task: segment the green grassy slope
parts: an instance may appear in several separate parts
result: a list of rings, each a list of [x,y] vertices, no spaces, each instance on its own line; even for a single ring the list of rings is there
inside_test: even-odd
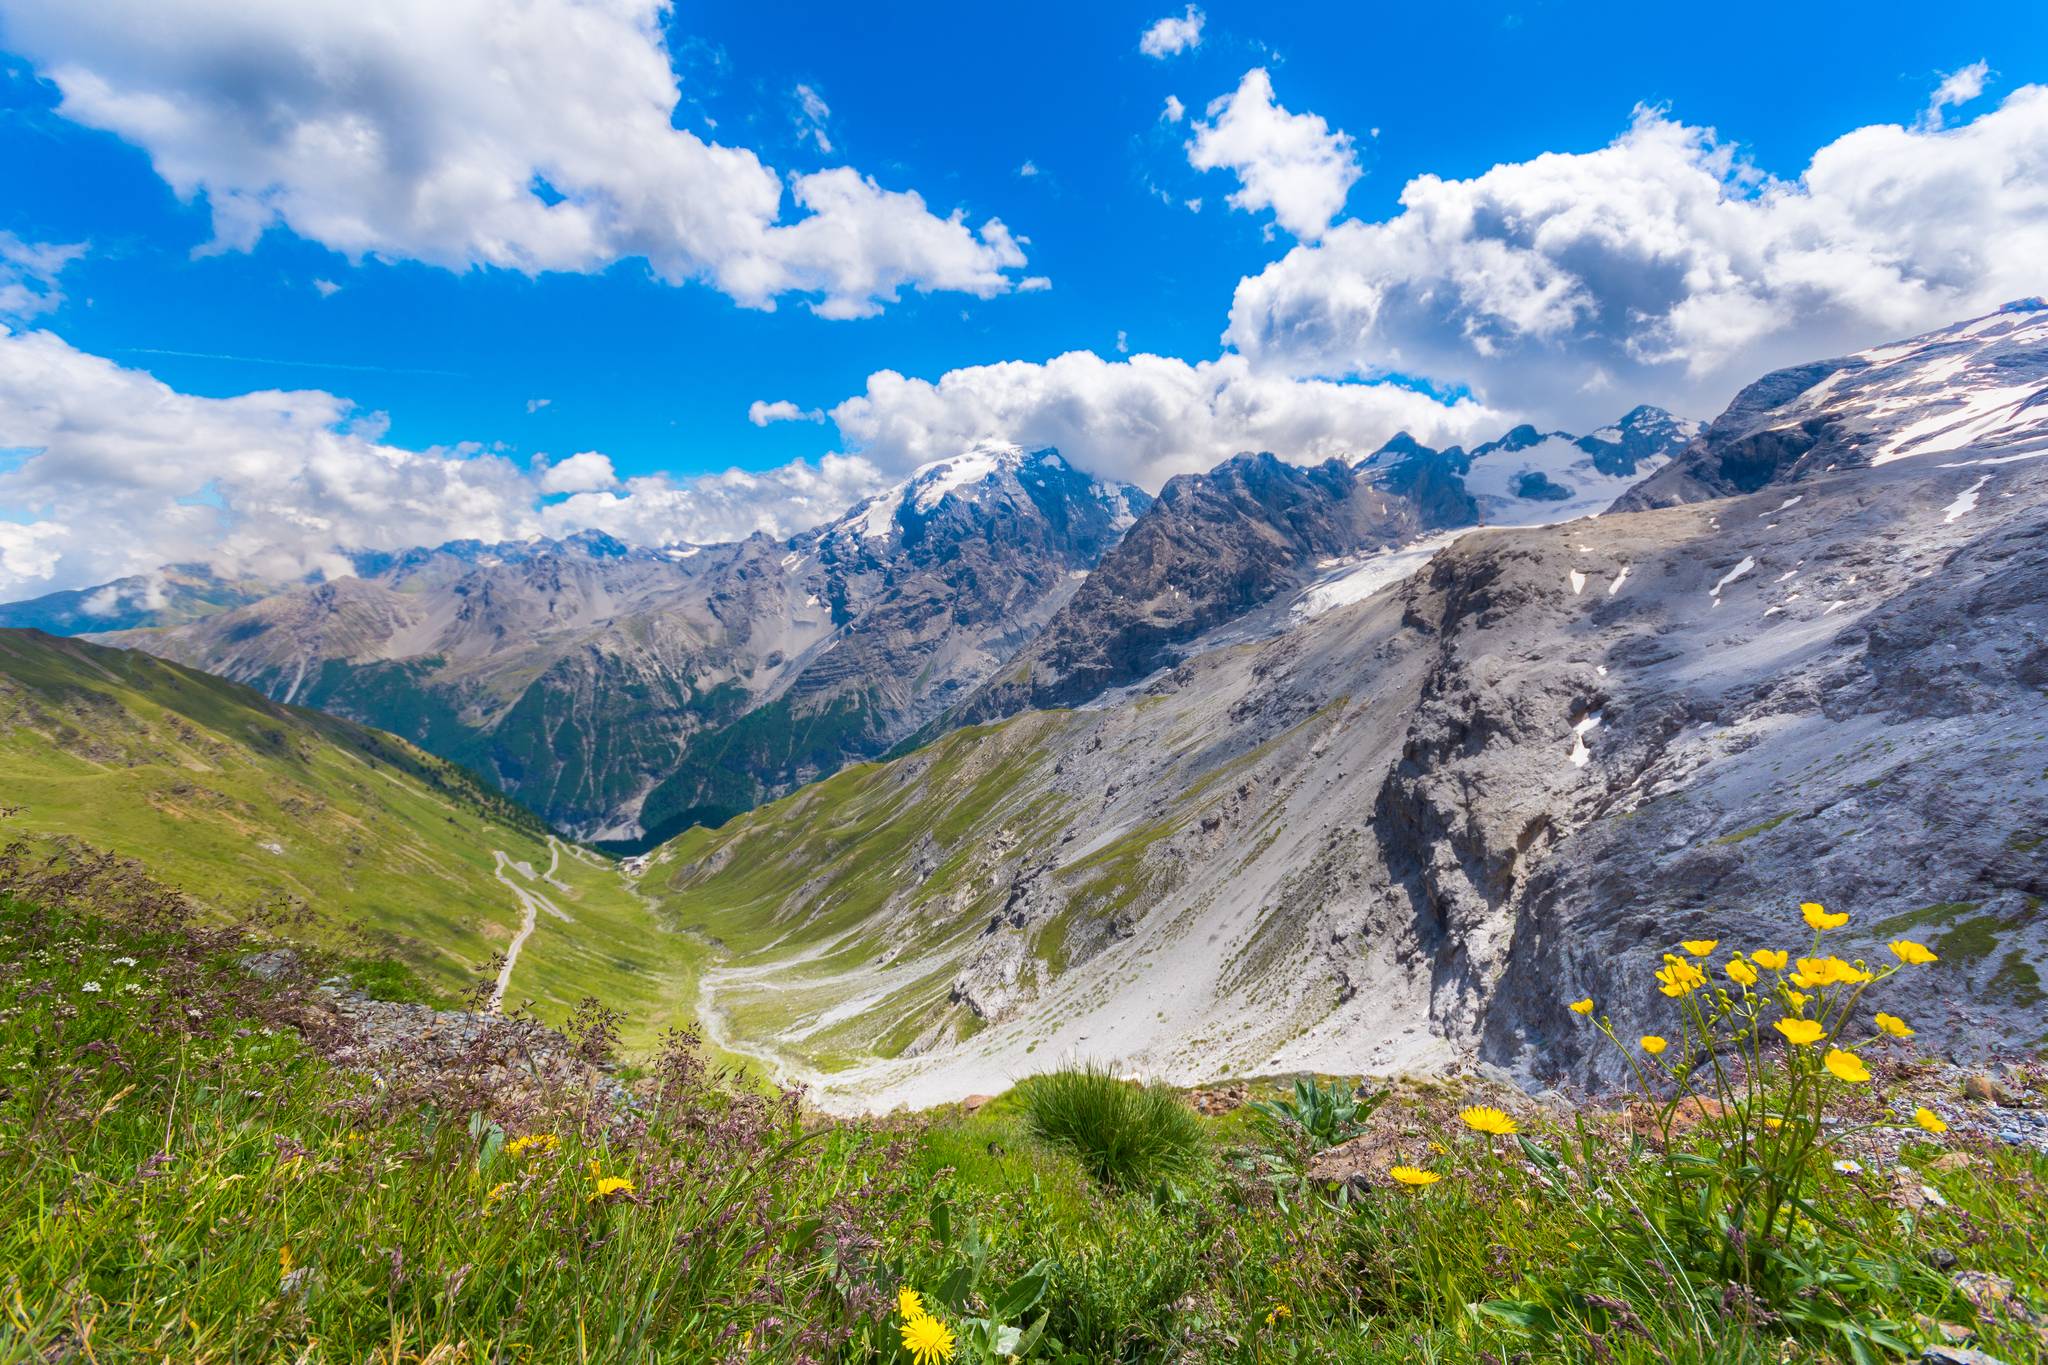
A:
[[[0,838],[66,835],[137,860],[161,878],[226,915],[279,908],[297,912],[286,932],[355,951],[397,956],[444,993],[469,989],[520,929],[521,907],[495,874],[497,851],[532,872],[506,871],[569,918],[541,914],[516,964],[506,1004],[531,999],[543,1018],[560,1018],[592,993],[629,1015],[629,1041],[646,1041],[693,999],[685,937],[663,933],[609,860],[572,848],[559,857],[552,884],[542,880],[558,850],[534,816],[485,788],[465,772],[394,737],[321,714],[272,702],[252,690],[143,654],[25,631],[0,630]]]

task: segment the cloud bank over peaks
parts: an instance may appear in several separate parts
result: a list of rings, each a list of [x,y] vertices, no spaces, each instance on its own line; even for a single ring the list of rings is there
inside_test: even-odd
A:
[[[880,469],[903,470],[957,453],[982,440],[1004,440],[1030,448],[1056,446],[1076,467],[1155,490],[1174,474],[1202,471],[1243,451],[1269,451],[1302,463],[1368,452],[1402,429],[1436,446],[1494,437],[1505,424],[1500,414],[1468,398],[1448,403],[1394,383],[1343,383],[1257,372],[1239,355],[1198,362],[1142,353],[1114,360],[1077,350],[1042,362],[1014,361],[956,369],[931,382],[887,370],[870,375],[864,391],[829,410],[846,444]]]
[[[712,143],[670,122],[682,94],[661,31],[667,0],[532,0],[510,8],[490,0],[301,0],[272,6],[224,0],[4,0],[8,39],[61,91],[61,115],[135,143],[178,195],[210,205],[217,250],[248,250],[274,224],[350,256],[420,261],[457,271],[484,265],[523,272],[598,272],[624,259],[644,259],[663,281],[703,280],[749,308],[800,295],[827,318],[867,317],[908,289],[990,296],[1010,291],[1026,256],[999,218],[972,227],[962,213],[935,214],[915,191],[892,189],[848,166],[789,176],[796,215],[785,216],[784,179],[749,149]],[[832,150],[823,98],[802,86],[795,97],[799,132],[822,154]]]
[[[1753,166],[1714,131],[1645,107],[1610,145],[1587,153],[1550,153],[1461,181],[1421,175],[1403,188],[1400,212],[1382,222],[1347,221],[1238,284],[1225,340],[1262,372],[1329,377],[1398,373],[1469,390],[1494,407],[1572,430],[1610,417],[1617,403],[1647,401],[1687,415],[1712,415],[1744,383],[1773,368],[1917,333],[2040,291],[2048,234],[2048,88],[2026,86],[1974,120],[1943,129],[1878,125],[1859,128],[1820,148],[1797,179],[1778,179]]]
[[[682,483],[660,475],[619,480],[609,458],[596,450],[522,464],[501,451],[470,445],[413,451],[386,442],[382,420],[323,390],[265,391],[218,399],[181,393],[148,374],[77,350],[47,331],[0,331],[0,449],[13,452],[0,462],[0,598],[86,586],[180,562],[209,562],[235,572],[276,579],[349,573],[349,550],[396,550],[465,538],[496,541],[598,528],[643,545],[733,540],[759,530],[780,536],[828,519],[887,482],[866,459],[836,455],[758,473],[733,470]]]

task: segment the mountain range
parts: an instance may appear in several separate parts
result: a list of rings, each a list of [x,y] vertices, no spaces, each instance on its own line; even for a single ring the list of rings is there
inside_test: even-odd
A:
[[[1597,507],[1682,448],[1692,426],[1647,407],[1582,440],[1521,428],[1472,452],[1427,450],[1402,437],[1366,458],[1305,469],[1267,455],[1240,457],[1204,475],[1174,479],[1158,498],[1076,472],[1058,453],[990,442],[928,466],[829,524],[780,541],[759,535],[733,545],[630,547],[600,532],[496,546],[467,542],[357,560],[357,576],[256,593],[223,585],[211,612],[194,591],[165,602],[162,618],[122,628],[79,611],[80,602],[131,601],[136,591],[122,584],[14,607],[25,625],[89,627],[91,639],[145,650],[399,735],[478,772],[567,835],[639,850],[692,824],[719,822],[856,760],[876,758],[914,735],[1032,705],[1067,704],[1152,669],[1176,642],[1270,601],[1330,563],[1471,524],[1553,520]],[[189,570],[151,582],[200,584]]]
[[[1645,407],[1586,437],[1520,427],[1466,451],[1396,437],[1378,450],[1310,467],[1251,453],[1146,494],[1078,472],[1056,454],[991,443],[930,466],[824,527],[729,545],[630,547],[604,536],[419,550],[180,620],[100,636],[384,729],[474,770],[567,833],[629,845],[625,882],[667,960],[662,995],[722,1048],[849,1110],[945,1100],[1081,1055],[1175,1082],[1278,1070],[1381,1071],[1475,1057],[1532,1085],[1612,1079],[1563,1004],[1591,993],[1623,1029],[1657,1005],[1648,969],[1681,936],[1795,950],[1799,900],[1853,912],[1836,950],[1871,958],[1895,935],[1924,939],[1941,955],[1913,1021],[1928,1044],[1961,1052],[2040,1039],[2048,853],[2048,308],[2034,300],[1910,340],[1765,375],[1704,427]]]

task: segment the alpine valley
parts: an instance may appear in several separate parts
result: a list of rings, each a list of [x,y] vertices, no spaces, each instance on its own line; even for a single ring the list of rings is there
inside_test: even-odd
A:
[[[500,985],[565,1014],[580,971],[841,1111],[933,1105],[1081,1057],[1175,1084],[1282,1071],[1390,1072],[1478,1059],[1533,1085],[1614,1078],[1564,1004],[1595,984],[1618,1024],[1651,1010],[1657,954],[1694,923],[1765,942],[1789,892],[1858,909],[1851,949],[1910,932],[1939,951],[1916,1022],[1926,1043],[1960,1053],[2043,1034],[2048,830],[2048,308],[2033,300],[1914,339],[1762,376],[1705,426],[1644,406],[1583,437],[1521,426],[1474,448],[1431,449],[1406,437],[1314,467],[1249,453],[1149,494],[1009,443],[981,443],[795,537],[631,546],[601,534],[359,556],[356,576],[281,585],[222,579],[195,565],[5,609],[0,700],[9,829],[71,833],[135,857],[214,904],[229,892],[145,812],[176,811],[258,875],[415,962],[478,965],[538,896],[544,933]],[[446,810],[445,835],[391,845],[390,802]],[[118,793],[137,815],[66,826],[83,784]],[[395,859],[430,909],[361,880]]]

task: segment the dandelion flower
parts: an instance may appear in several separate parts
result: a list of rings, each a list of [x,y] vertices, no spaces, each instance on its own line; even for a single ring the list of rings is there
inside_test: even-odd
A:
[[[1475,1106],[1462,1109],[1460,1117],[1467,1126],[1479,1132],[1502,1136],[1515,1134],[1519,1128],[1516,1122],[1499,1108],[1487,1106]]]
[[[907,1321],[930,1316],[919,1293],[910,1287],[899,1287],[897,1298],[897,1308],[900,1316]]]
[[[1784,1122],[1783,1118],[1776,1116],[1766,1116],[1763,1120],[1766,1127],[1773,1131],[1783,1130]]]
[[[1712,953],[1718,945],[1719,940],[1715,939],[1683,941],[1680,946],[1685,952],[1695,957],[1705,957]]]
[[[1442,1178],[1439,1174],[1404,1165],[1396,1165],[1390,1169],[1389,1176],[1402,1185],[1413,1187],[1422,1187],[1436,1183]]]
[[[1789,954],[1782,950],[1755,950],[1749,956],[1754,963],[1769,970],[1782,970],[1789,962]]]
[[[1900,939],[1891,941],[1887,946],[1896,958],[1907,965],[1926,965],[1939,961],[1938,956],[1925,946],[1913,941]]]
[[[1780,1018],[1774,1022],[1774,1027],[1791,1043],[1797,1046],[1810,1046],[1819,1041],[1825,1034],[1824,1026],[1820,1022],[1812,1020]]]
[[[1592,998],[1589,997],[1570,1003],[1569,1009],[1576,1014],[1587,1015],[1593,1011],[1594,1005]]]
[[[1888,1013],[1880,1012],[1875,1015],[1874,1022],[1880,1031],[1893,1037],[1903,1038],[1912,1037],[1915,1031],[1902,1019]]]
[[[1729,960],[1725,967],[1727,975],[1745,988],[1755,985],[1759,978],[1756,968],[1740,957]]]
[[[1667,1039],[1657,1035],[1643,1035],[1639,1041],[1642,1049],[1647,1053],[1653,1056],[1662,1054],[1668,1046]]]
[[[559,1138],[548,1134],[538,1134],[519,1137],[506,1144],[505,1151],[510,1155],[516,1157],[523,1155],[530,1151],[540,1153],[553,1152],[559,1145]]]
[[[634,1191],[634,1186],[632,1181],[623,1177],[611,1176],[596,1179],[593,1186],[593,1192],[590,1196],[590,1200],[604,1200],[615,1194],[631,1195]]]
[[[1938,1135],[1947,1132],[1949,1124],[1926,1106],[1918,1107],[1913,1116],[1914,1123],[1930,1134]]]
[[[1808,926],[1817,932],[1838,928],[1847,923],[1849,918],[1848,913],[1828,913],[1820,903],[1809,902],[1801,904],[1800,909],[1803,917]]]
[[[1840,1080],[1850,1083],[1861,1083],[1870,1080],[1870,1073],[1861,1059],[1853,1053],[1833,1047],[1824,1057],[1823,1064],[1828,1071]]]
[[[912,1358],[916,1365],[931,1365],[935,1362],[952,1360],[955,1353],[955,1338],[951,1329],[938,1319],[927,1315],[906,1320],[900,1329],[903,1348]]]

